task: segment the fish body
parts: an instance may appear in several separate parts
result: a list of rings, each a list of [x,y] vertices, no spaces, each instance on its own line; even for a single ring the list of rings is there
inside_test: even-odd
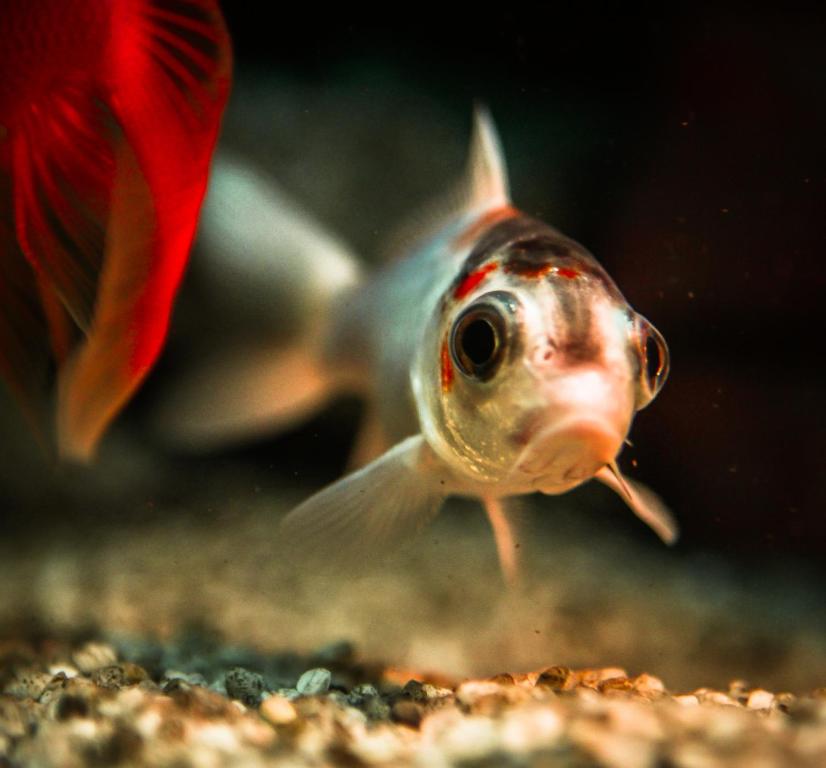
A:
[[[511,203],[499,142],[487,112],[477,111],[468,175],[456,204],[405,253],[368,278],[354,271],[316,309],[298,356],[314,362],[314,375],[302,379],[296,367],[279,369],[279,355],[271,355],[270,376],[257,376],[272,387],[261,396],[272,403],[268,414],[273,425],[285,419],[281,396],[297,388],[317,404],[336,391],[353,390],[368,398],[367,422],[357,443],[356,463],[363,466],[307,500],[284,519],[282,533],[292,546],[333,557],[403,536],[434,515],[447,495],[465,495],[483,500],[493,524],[503,568],[510,578],[515,574],[515,544],[502,500],[529,493],[561,494],[595,477],[610,486],[666,541],[674,541],[677,527],[655,494],[623,477],[615,463],[637,410],[648,405],[661,388],[668,371],[668,347],[654,327],[631,308],[611,278],[587,250],[552,227],[517,210]],[[244,396],[229,366],[223,366],[221,378],[199,377],[166,413],[187,431],[221,429],[213,414],[244,407]],[[232,239],[229,229],[212,247],[224,255]],[[322,274],[328,262],[320,253],[313,268]],[[208,393],[224,392],[220,407]],[[338,249],[334,259],[346,264],[347,254]]]
[[[35,0],[31,2],[0,1],[0,246],[0,373],[35,427],[44,437],[54,430],[61,455],[80,460],[90,459],[104,430],[147,375],[159,353],[166,334],[172,303],[192,242],[230,82],[231,44],[215,0]]]

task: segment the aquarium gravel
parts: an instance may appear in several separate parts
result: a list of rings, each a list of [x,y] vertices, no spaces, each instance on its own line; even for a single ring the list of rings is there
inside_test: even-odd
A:
[[[525,673],[503,672],[493,677],[460,680],[358,660],[357,655],[332,660],[330,668],[308,667],[328,649],[309,657],[292,654],[263,655],[237,648],[258,669],[226,665],[226,649],[193,648],[192,633],[167,644],[121,639],[118,647],[95,640],[76,646],[49,637],[4,644],[0,658],[0,764],[14,766],[150,765],[183,767],[230,765],[259,766],[454,766],[606,766],[613,768],[748,766],[821,766],[826,764],[826,688],[803,695],[766,691],[735,680],[724,690],[677,691],[652,674],[629,676],[621,668],[569,669],[558,665]],[[161,669],[171,659],[185,669]]]

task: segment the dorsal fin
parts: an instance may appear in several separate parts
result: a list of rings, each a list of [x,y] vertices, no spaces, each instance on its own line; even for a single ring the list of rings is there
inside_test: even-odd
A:
[[[487,107],[477,104],[474,109],[473,129],[466,171],[448,190],[419,208],[395,229],[385,243],[382,251],[388,256],[397,256],[405,253],[448,223],[471,212],[509,205],[509,188],[505,162],[497,132]]]
[[[467,176],[468,194],[467,207],[471,209],[492,204],[507,205],[509,201],[509,187],[506,166],[498,134],[489,111],[484,105],[476,104],[474,111],[474,123]]]

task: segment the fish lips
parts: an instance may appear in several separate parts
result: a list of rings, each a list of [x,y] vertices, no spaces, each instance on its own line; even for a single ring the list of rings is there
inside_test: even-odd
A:
[[[615,458],[622,446],[624,437],[609,421],[591,418],[571,418],[562,423],[552,424],[537,432],[529,442],[515,464],[514,474],[531,480],[534,487],[553,493],[562,492],[577,485],[594,476],[597,471]]]

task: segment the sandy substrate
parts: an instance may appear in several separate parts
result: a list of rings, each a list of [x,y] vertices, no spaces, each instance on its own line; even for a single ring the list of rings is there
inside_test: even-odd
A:
[[[503,585],[484,515],[472,504],[452,504],[436,524],[396,556],[364,549],[364,562],[354,571],[307,568],[279,557],[277,518],[303,493],[265,491],[254,476],[230,482],[217,470],[181,508],[171,505],[113,523],[111,515],[57,525],[0,544],[0,624],[3,638],[0,743],[10,765],[152,764],[157,765],[395,765],[818,766],[826,762],[826,638],[815,585],[782,563],[726,564],[723,558],[683,553],[633,535],[636,521],[609,517],[627,513],[599,488],[528,509],[521,527],[522,581],[514,590]]]
[[[296,766],[339,765],[506,766],[609,766],[619,768],[726,766],[822,766],[826,760],[826,692],[822,689],[807,696],[774,693],[735,682],[724,691],[703,688],[683,695],[667,691],[661,679],[645,673],[631,678],[620,668],[572,670],[557,666],[528,673],[458,681],[402,669],[357,663],[348,644],[329,646],[312,657],[261,655],[226,648],[190,634],[187,642],[154,646],[127,644],[119,650],[95,641],[71,648],[42,638],[37,644],[6,644],[2,650],[3,693],[0,697],[0,753],[6,765],[76,766],[121,764],[175,766],[251,765]]]

